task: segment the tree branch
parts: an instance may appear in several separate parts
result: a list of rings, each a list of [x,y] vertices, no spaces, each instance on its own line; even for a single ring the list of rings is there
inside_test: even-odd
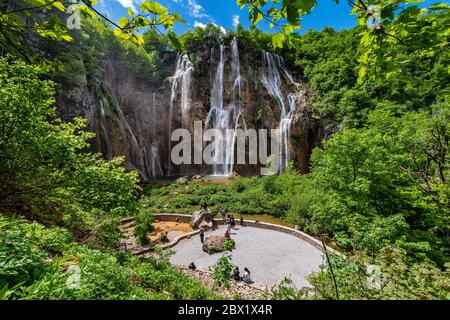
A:
[[[6,12],[0,14],[0,16],[20,12],[31,10],[33,10],[46,7],[51,5],[57,1],[59,0],[54,0],[50,2],[42,5],[31,7],[17,9]]]

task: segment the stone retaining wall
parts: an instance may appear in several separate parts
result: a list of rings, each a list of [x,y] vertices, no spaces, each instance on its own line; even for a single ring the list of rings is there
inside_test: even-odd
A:
[[[164,249],[170,248],[174,246],[180,242],[180,241],[184,239],[189,238],[198,234],[199,234],[200,230],[198,230],[185,234],[181,235],[169,243],[166,244],[162,246],[160,246]]]
[[[291,228],[279,225],[268,223],[261,222],[257,222],[252,220],[244,220],[244,225],[257,228],[266,229],[281,232],[292,235],[305,241],[312,245],[319,250],[323,252],[323,247],[321,241],[301,231]],[[154,216],[156,220],[165,221],[179,221],[185,223],[189,223],[192,215],[180,214],[163,213],[161,214],[155,214]],[[218,218],[219,219],[214,219],[218,225],[224,225],[225,223],[224,219]],[[170,246],[172,247],[181,240],[185,238],[191,234],[187,234],[179,237],[181,239],[175,239],[176,243]],[[328,246],[327,247],[328,252],[335,254],[340,254],[339,252]],[[235,221],[239,223],[238,219]],[[197,233],[193,233],[194,236]]]

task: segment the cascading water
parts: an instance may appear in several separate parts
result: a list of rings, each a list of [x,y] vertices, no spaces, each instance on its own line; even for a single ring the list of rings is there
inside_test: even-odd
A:
[[[192,73],[194,68],[193,64],[189,59],[188,53],[184,53],[178,56],[177,66],[174,74],[172,77],[172,85],[170,107],[170,119],[171,125],[173,118],[173,110],[178,97],[179,92],[181,92],[180,105],[181,114],[182,118],[182,124],[184,125],[188,122],[190,117],[189,113],[191,109],[191,91]],[[179,91],[179,85],[181,82],[181,87]]]
[[[234,152],[236,137],[236,129],[238,129],[240,122],[243,122],[242,115],[241,86],[240,60],[237,39],[235,38],[231,42],[232,70],[233,85],[232,90],[232,103],[225,108],[223,95],[224,87],[225,46],[220,44],[220,59],[216,71],[211,93],[211,97],[210,101],[211,107],[207,117],[205,127],[209,128],[210,124],[215,129],[219,130],[222,134],[215,143],[217,148],[222,148],[223,154],[219,152],[215,153],[214,164],[212,170],[212,175],[229,176],[233,170],[234,160]],[[226,129],[234,129],[234,135],[228,135]]]
[[[106,160],[110,160],[113,158],[113,154],[111,149],[110,144],[108,133],[106,128],[104,124],[106,116],[105,117],[104,103],[102,99],[99,100],[100,106],[100,123],[101,135],[103,136],[103,140],[105,147]]]
[[[232,75],[234,80],[233,87],[233,98],[236,104],[240,107],[241,101],[241,83],[240,62],[239,51],[237,39],[238,38],[234,37],[231,43],[232,57]]]
[[[153,97],[151,107],[151,113],[153,121],[151,132],[152,141],[151,145],[150,164],[148,162],[148,155],[147,150],[144,150],[148,168],[147,170],[150,171],[150,176],[155,177],[159,175],[163,176],[163,173],[160,162],[159,157],[159,150],[156,138],[156,128],[158,123],[157,119],[156,110],[156,93],[153,93]]]
[[[289,149],[289,145],[291,132],[291,128],[293,116],[296,109],[296,98],[294,93],[290,93],[287,98],[288,98],[289,110],[285,117],[280,120],[279,132],[280,138],[279,153],[281,161],[280,162],[280,166],[279,170],[281,171],[285,170],[288,163],[291,159],[291,155]]]
[[[219,54],[211,49],[211,57],[216,57],[216,68],[211,86],[210,108],[205,121],[205,129],[215,128],[221,132],[215,143],[214,164],[209,167],[208,174],[223,176],[230,175],[234,169],[236,142],[236,130],[240,128],[246,129],[246,124],[243,116],[244,108],[242,92],[247,89],[242,87],[241,69],[238,42],[234,37],[229,46],[221,45]],[[297,85],[285,65],[282,57],[263,51],[262,56],[262,70],[261,81],[270,94],[277,100],[280,108],[280,117],[278,127],[279,150],[271,150],[280,158],[278,171],[283,171],[291,159],[290,150],[290,140],[292,119],[296,109],[296,99],[293,93],[286,95],[282,89],[286,78],[290,84]],[[194,66],[186,52],[178,56],[175,70],[171,79],[171,89],[169,105],[168,144],[169,157],[172,150],[172,144],[170,139],[173,129],[181,127],[193,132],[192,91],[193,72]],[[161,142],[156,138],[158,134],[156,130],[158,125],[155,92],[149,109],[152,119],[149,143],[140,150],[143,155],[143,170],[146,176],[151,177],[164,175],[160,160],[159,147]],[[133,158],[139,148],[139,143],[127,124],[122,125],[131,134],[131,153]],[[186,166],[174,172],[169,160],[166,174],[191,174],[190,168]],[[225,69],[226,63],[230,63],[230,74],[225,77]],[[230,135],[227,129],[233,129],[234,134]],[[217,148],[222,148],[219,153]]]
[[[278,129],[278,157],[279,163],[278,168],[278,172],[283,171],[286,167],[291,158],[289,149],[291,125],[293,116],[296,109],[295,95],[291,92],[286,98],[289,108],[287,111],[285,100],[283,96],[281,88],[282,82],[278,68],[281,68],[286,76],[292,84],[296,84],[294,81],[292,76],[284,65],[283,59],[279,56],[263,51],[263,67],[261,80],[264,85],[270,94],[276,98],[280,107],[280,121]]]
[[[217,140],[213,142],[217,145],[216,146],[212,171],[212,175],[225,175],[229,174],[227,167],[226,161],[222,158],[223,154],[218,151],[219,147],[223,149],[226,142],[225,132],[229,125],[229,112],[224,109],[223,96],[224,61],[224,45],[220,44],[220,59],[217,67],[211,92],[210,103],[211,107],[206,120],[205,127],[208,128],[211,121],[212,127],[218,130],[222,133],[222,137],[216,137]],[[210,53],[213,54],[213,49]]]
[[[277,100],[279,104],[280,108],[281,118],[285,117],[286,111],[284,99],[282,94],[281,89],[282,82],[281,77],[278,71],[277,65],[275,62],[274,57],[270,52],[263,51],[262,55],[263,63],[262,76],[261,81],[268,91],[270,95],[274,96]]]
[[[295,82],[292,76],[289,71],[286,67],[283,57],[280,56],[275,54],[274,56],[276,60],[277,64],[278,67],[282,69],[285,75],[289,80],[290,82],[296,86],[298,86],[298,83]]]
[[[172,83],[170,102],[169,119],[168,146],[169,144],[169,160],[170,158],[171,143],[170,138],[172,133],[174,120],[174,111],[179,94],[181,95],[180,99],[181,121],[182,128],[188,128],[190,123],[190,113],[192,104],[191,101],[191,89],[192,75],[194,68],[193,62],[192,64],[187,53],[183,53],[178,56],[176,69],[171,79]],[[169,176],[171,173],[170,159],[169,161],[168,172]]]
[[[234,130],[234,134],[228,141],[227,139],[226,154],[227,163],[229,163],[229,167],[228,174],[233,173],[234,165],[234,154],[236,138],[236,131],[239,127],[241,121],[246,130],[246,125],[245,121],[242,116],[243,108],[241,97],[241,93],[242,87],[241,83],[240,62],[239,50],[238,46],[238,42],[236,37],[234,37],[231,43],[232,63],[232,76],[234,80],[233,83],[233,89],[232,91],[233,101],[230,112],[232,112],[232,121],[231,126]]]
[[[119,118],[119,128],[120,126],[122,132],[125,132],[125,130],[130,134],[131,138],[131,161],[141,174],[144,178],[147,178],[145,172],[142,171],[142,165],[141,149],[138,141],[131,127],[127,121],[122,111],[119,106],[117,106],[118,110]]]

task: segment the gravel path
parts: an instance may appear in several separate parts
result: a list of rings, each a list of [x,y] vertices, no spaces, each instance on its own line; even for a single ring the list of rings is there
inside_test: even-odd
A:
[[[319,266],[323,263],[323,253],[312,245],[294,236],[271,230],[248,227],[244,227],[236,226],[236,230],[232,230],[232,238],[236,243],[236,247],[232,253],[232,259],[234,264],[238,266],[243,273],[244,267],[248,267],[252,274],[252,279],[257,283],[265,285],[269,287],[276,285],[286,277],[291,277],[297,288],[307,286],[309,282],[304,278],[310,273],[319,270]],[[215,263],[221,254],[216,254],[210,255],[202,251],[202,247],[199,236],[194,236],[193,238],[183,240],[173,248],[176,252],[171,258],[172,265],[187,266],[193,261],[200,268],[207,268]],[[225,226],[220,226],[218,230],[207,232],[204,237],[214,234],[223,235],[225,231]]]

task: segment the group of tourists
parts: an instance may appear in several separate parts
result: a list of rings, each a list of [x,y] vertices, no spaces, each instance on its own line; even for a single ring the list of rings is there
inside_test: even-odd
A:
[[[232,276],[230,277],[232,278],[236,281],[242,281],[247,284],[249,284],[253,283],[251,279],[251,273],[247,267],[244,268],[244,273],[242,277],[240,273],[239,267],[236,266]]]
[[[233,215],[228,215],[225,213],[225,209],[222,208],[219,212],[219,213],[222,217],[227,227],[224,236],[227,240],[231,240],[231,229],[235,229],[236,225],[235,219]],[[201,242],[202,243],[204,242],[205,234],[205,230],[202,228],[200,228],[200,232],[199,234]],[[242,214],[240,217],[240,225],[244,227],[244,220]],[[208,205],[204,204],[202,206],[202,210],[208,210],[207,206]]]
[[[224,236],[227,240],[231,240],[231,229],[235,229],[236,225],[235,219],[233,215],[227,215],[223,207],[219,212],[223,219],[226,226],[227,226]],[[237,265],[233,273],[230,277],[231,278],[237,281],[242,281],[247,284],[253,283],[251,279],[251,273],[247,267],[244,268],[244,273],[242,277],[238,266]],[[200,228],[199,236],[200,236],[201,243],[204,243],[205,235],[205,228]],[[193,270],[197,269],[193,261],[189,266],[189,269]],[[244,220],[242,214],[240,217],[240,225],[244,227]],[[208,210],[207,205],[203,203],[202,210]]]
[[[250,270],[246,267],[244,269],[244,273],[241,277],[240,271],[238,266],[236,266],[231,276],[229,277],[231,278],[238,282],[242,281],[246,284],[252,284],[253,282],[251,279],[251,274]],[[196,266],[194,262],[191,262],[188,267],[189,270],[195,271],[197,267]]]
[[[225,210],[222,208],[219,212],[221,215],[227,228],[226,232],[225,233],[225,238],[230,239],[231,231],[231,229],[235,229],[236,225],[235,219],[233,215],[226,215]],[[243,226],[244,226],[244,220],[241,214],[240,219],[240,225]]]

